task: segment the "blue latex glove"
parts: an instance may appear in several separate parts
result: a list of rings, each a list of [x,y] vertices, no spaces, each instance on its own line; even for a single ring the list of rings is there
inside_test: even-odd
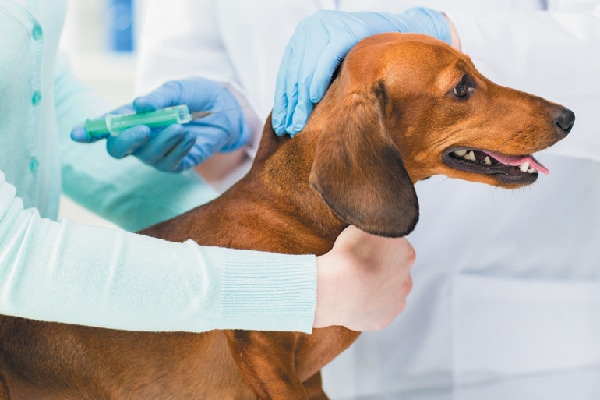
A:
[[[170,81],[147,95],[136,98],[131,105],[126,105],[113,110],[110,114],[122,114],[147,112],[180,104],[187,104],[191,112],[202,111],[214,111],[213,115],[181,125],[174,124],[164,128],[151,129],[143,125],[135,126],[122,132],[117,136],[107,136],[107,151],[113,157],[119,159],[132,154],[145,163],[163,171],[172,172],[182,171],[201,163],[217,152],[230,152],[243,146],[250,138],[250,130],[244,118],[242,108],[238,102],[228,89],[219,83],[203,78],[193,78],[188,80]],[[83,125],[72,129],[71,138],[76,141],[88,142]]]
[[[272,120],[274,130],[279,136],[288,133],[293,135],[303,129],[314,105],[320,101],[329,85],[336,68],[350,49],[361,40],[372,35],[385,32],[424,33],[449,43],[451,39],[449,24],[442,13],[422,8],[412,8],[401,14],[396,14],[369,12],[360,12],[356,13],[322,10],[303,20],[299,23],[287,46],[278,72]]]

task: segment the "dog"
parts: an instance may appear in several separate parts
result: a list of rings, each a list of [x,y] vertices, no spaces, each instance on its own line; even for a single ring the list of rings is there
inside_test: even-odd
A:
[[[419,214],[415,183],[436,174],[512,189],[531,184],[547,169],[531,155],[566,137],[574,123],[573,111],[530,94],[497,85],[480,74],[466,55],[435,39],[416,34],[385,33],[366,38],[349,51],[322,101],[316,106],[303,132],[293,138],[275,136],[268,117],[257,155],[249,172],[216,200],[140,233],[173,241],[194,240],[200,244],[295,254],[323,254],[331,249],[336,237],[350,224],[372,234],[393,237],[405,236],[415,228]],[[320,369],[347,348],[360,334],[342,327],[316,328],[312,333],[217,330],[199,334],[131,332],[41,322],[4,316],[0,318],[0,399],[288,399],[327,399],[321,385]]]

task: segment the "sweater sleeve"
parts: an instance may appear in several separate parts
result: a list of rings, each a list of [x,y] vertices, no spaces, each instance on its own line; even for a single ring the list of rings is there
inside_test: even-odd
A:
[[[198,246],[195,242],[175,243],[131,233],[122,230],[80,225],[65,220],[57,222],[41,218],[36,209],[23,209],[21,199],[15,196],[15,190],[0,172],[0,314],[32,319],[137,331],[187,331],[200,332],[214,329],[285,330],[311,332],[316,302],[316,261],[314,256],[295,256]]]

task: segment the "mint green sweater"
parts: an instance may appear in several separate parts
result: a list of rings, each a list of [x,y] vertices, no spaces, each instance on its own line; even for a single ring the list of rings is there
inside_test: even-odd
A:
[[[144,165],[133,158],[118,161],[108,157],[103,142],[79,145],[69,139],[70,128],[88,117],[106,112],[106,106],[70,73],[66,59],[57,56],[58,41],[65,13],[65,1],[34,1],[0,0],[0,180],[0,314],[44,320],[121,329],[159,331],[167,330],[200,331],[222,328],[311,331],[316,301],[316,262],[314,256],[295,256],[199,246],[192,242],[172,243],[119,230],[80,225],[67,221],[55,222],[61,191],[94,212],[128,230],[137,230],[179,214],[213,198],[217,194],[194,173],[168,174]]]

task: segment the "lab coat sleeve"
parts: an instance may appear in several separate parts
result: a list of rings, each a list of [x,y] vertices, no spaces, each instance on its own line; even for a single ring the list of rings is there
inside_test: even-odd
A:
[[[62,181],[63,193],[89,210],[129,231],[136,231],[180,214],[208,201],[216,197],[216,192],[202,181],[199,176],[192,171],[176,174],[162,172],[142,163],[134,157],[117,160],[109,156],[106,149],[106,142],[102,140],[92,144],[75,143],[70,138],[70,130],[88,118],[94,118],[110,110],[107,103],[99,98],[92,89],[79,80],[71,71],[66,57],[63,53],[57,62],[55,78],[55,105],[61,156]]]
[[[35,209],[23,209],[21,199],[15,196],[15,188],[4,180],[4,175],[0,172],[0,314],[39,320],[139,331],[191,331],[198,332],[216,329],[278,330],[310,332],[316,304],[316,264],[314,256],[295,256],[198,246],[194,242],[174,243],[113,229],[80,225],[65,220],[57,222],[42,218]]]
[[[559,155],[600,161],[600,128],[597,123],[597,115],[600,110],[600,4],[586,11],[573,12],[555,11],[526,12],[494,11],[485,12],[447,11],[448,15],[455,25],[462,43],[462,50],[471,57],[478,68],[485,75],[498,83],[532,93],[561,104],[573,110],[577,117],[571,135],[547,151]]]

